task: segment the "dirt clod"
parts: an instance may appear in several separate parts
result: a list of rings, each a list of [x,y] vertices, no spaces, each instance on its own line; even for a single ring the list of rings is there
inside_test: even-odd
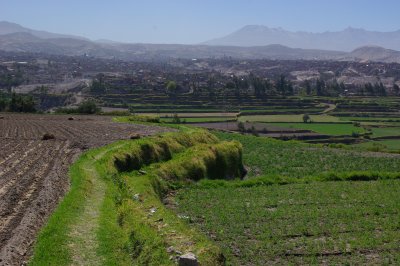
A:
[[[42,137],[42,140],[48,140],[55,139],[55,136],[54,135],[49,133],[45,133]]]
[[[142,137],[138,134],[131,134],[130,137],[130,139],[134,140],[139,139]]]

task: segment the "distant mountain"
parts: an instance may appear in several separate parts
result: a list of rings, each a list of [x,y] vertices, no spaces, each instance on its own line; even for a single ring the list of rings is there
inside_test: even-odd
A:
[[[191,45],[169,44],[131,44],[114,42],[109,40],[105,40],[91,41],[83,38],[31,30],[15,24],[0,22],[0,50],[6,51],[38,53],[73,56],[79,56],[84,55],[102,58],[112,59],[148,61],[153,60],[167,60],[171,58],[181,58],[185,59],[202,58],[224,58],[229,57],[241,59],[264,59],[287,60],[334,60],[395,62],[400,63],[400,52],[379,47],[373,46],[369,46],[358,48],[350,53],[335,51],[312,49],[290,48],[286,46],[278,44],[265,45],[261,46],[249,46],[245,47],[217,45]],[[285,32],[282,30],[277,30],[277,32]]]
[[[203,44],[210,45],[237,46],[263,46],[273,44],[278,44],[305,49],[333,50],[340,51],[351,51],[362,46],[372,45],[384,47],[388,49],[400,50],[400,30],[392,32],[383,32],[369,31],[362,29],[348,28],[342,31],[334,32],[313,33],[300,31],[298,32],[292,32],[279,28],[271,28],[259,25],[248,25],[224,37],[208,41]]]
[[[5,21],[0,21],[0,35],[3,35],[15,33],[27,33],[31,34],[36,37],[45,39],[56,38],[68,38],[84,40],[90,40],[88,39],[83,37],[77,36],[52,33],[45,31],[34,30],[27,28],[24,27],[18,24]]]
[[[0,35],[0,50],[8,51],[41,53],[65,55],[73,56],[86,55],[104,58],[115,58],[125,60],[161,60],[171,58],[181,58],[185,59],[202,58],[219,58],[228,57],[244,59],[270,59],[297,60],[301,59],[306,60],[333,60],[339,57],[345,57],[346,53],[340,52],[289,48],[281,45],[273,45],[253,47],[219,46],[197,45],[161,44],[127,44],[104,42],[94,42],[69,38],[63,38],[41,39],[29,33],[11,33],[13,34]]]

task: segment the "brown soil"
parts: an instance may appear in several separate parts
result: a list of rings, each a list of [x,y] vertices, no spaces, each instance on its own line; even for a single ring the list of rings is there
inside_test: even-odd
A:
[[[77,116],[72,120],[68,120],[68,116],[32,115],[26,115],[4,114],[0,120],[0,265],[18,265],[25,264],[31,254],[33,243],[38,232],[69,187],[69,179],[67,175],[68,168],[72,163],[85,149],[97,147],[122,139],[128,139],[132,134],[149,135],[169,130],[165,128],[140,125],[125,124],[112,122],[111,117],[87,116]],[[44,134],[54,135],[54,139],[42,140]]]

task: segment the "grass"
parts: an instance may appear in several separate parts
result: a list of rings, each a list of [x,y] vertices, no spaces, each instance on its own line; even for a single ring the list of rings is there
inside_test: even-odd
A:
[[[96,149],[84,154],[74,163],[69,172],[71,179],[71,188],[50,218],[47,224],[40,233],[36,244],[33,257],[29,265],[43,265],[44,261],[48,265],[68,265],[72,263],[74,254],[70,250],[69,245],[73,240],[69,230],[79,221],[79,216],[83,214],[85,209],[85,204],[87,196],[92,194],[94,189],[92,184],[94,176],[88,171],[83,170],[88,167],[92,158],[100,151]]]
[[[358,144],[353,145],[357,147],[362,147],[367,149],[368,150],[379,150],[383,151],[387,150],[392,151],[399,151],[400,153],[400,139],[395,139],[391,140],[387,140],[373,141],[365,142]]]
[[[303,122],[303,115],[301,114],[299,115],[257,115],[241,116],[239,117],[239,121],[243,121],[243,122],[247,121],[252,122],[284,122],[289,123],[294,122]],[[340,122],[340,119],[336,117],[327,115],[310,115],[312,121],[315,122]]]
[[[204,130],[186,128],[185,132],[170,133],[136,140],[122,141],[85,153],[73,166],[70,173],[72,181],[71,189],[40,234],[30,265],[52,265],[89,264],[93,263],[108,265],[174,265],[176,255],[194,252],[202,265],[220,265],[224,263],[224,258],[219,248],[199,232],[190,227],[170,210],[166,208],[161,200],[172,190],[203,178],[237,178],[243,176],[242,155],[241,145],[237,142],[220,142],[216,137]],[[168,247],[174,248],[168,252]]]
[[[292,141],[287,142],[273,139],[236,134],[217,132],[214,133],[222,140],[235,140],[240,142],[243,146],[243,160],[249,171],[248,177],[261,176],[278,177],[301,178],[326,175],[332,173],[340,174],[353,171],[376,172],[390,172],[395,173],[400,171],[400,158],[376,153],[365,153],[355,150],[339,149],[335,149]]]
[[[182,189],[176,197],[178,205],[177,211],[221,246],[229,265],[264,265],[277,264],[284,265],[327,264],[331,265],[394,264],[400,263],[400,257],[398,250],[400,235],[398,192],[400,188],[400,180],[385,181],[355,182],[316,182],[308,184],[298,184],[252,187],[226,187],[203,189]]]
[[[239,141],[243,146],[243,160],[249,171],[249,178],[243,181],[220,181],[202,180],[198,184],[181,189],[176,196],[176,212],[205,233],[221,247],[227,258],[227,265],[262,265],[277,264],[284,265],[327,264],[331,265],[342,264],[358,265],[363,264],[396,264],[400,262],[400,256],[398,252],[399,238],[399,205],[397,195],[400,188],[400,157],[376,153],[364,152],[348,149],[334,149],[318,145],[312,145],[291,141],[287,142],[271,139],[237,134],[216,132],[219,139]]]
[[[394,136],[400,136],[400,127],[374,127],[370,129],[372,129],[372,133],[373,133],[372,137],[377,137]]]
[[[298,129],[302,129],[309,130],[313,131],[317,133],[329,135],[350,135],[354,132],[359,133],[364,133],[364,129],[360,127],[355,127],[353,124],[335,123],[284,123],[276,123],[277,126],[293,128]]]
[[[236,117],[180,117],[178,118],[182,121],[180,122],[195,123],[199,123],[216,122],[235,121],[236,121]],[[171,117],[167,117],[169,118],[161,118],[160,121],[162,122],[169,123],[173,123],[174,121],[175,120]]]
[[[345,121],[357,121],[364,122],[362,121],[380,122],[390,122],[395,121],[400,122],[400,116],[399,118],[391,117],[340,117],[340,120]]]

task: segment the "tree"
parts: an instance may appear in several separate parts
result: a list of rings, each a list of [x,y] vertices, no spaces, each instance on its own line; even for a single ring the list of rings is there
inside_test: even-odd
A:
[[[241,121],[237,124],[238,130],[240,132],[245,132],[246,130],[244,123]]]
[[[34,98],[30,95],[24,96],[19,94],[13,93],[11,96],[11,100],[8,107],[9,111],[14,112],[36,112],[35,103]]]
[[[166,87],[168,93],[176,93],[177,87],[177,85],[175,81],[168,81]]]
[[[87,100],[83,102],[78,106],[78,113],[87,114],[95,114],[99,112],[100,110],[100,109],[97,105],[94,100]]]
[[[286,91],[287,85],[286,77],[283,75],[282,74],[278,80],[277,79],[276,85],[276,89],[278,92],[279,93],[284,96],[286,95]]]
[[[307,95],[311,95],[312,91],[312,89],[311,84],[309,80],[305,80],[304,83],[304,85],[306,92]]]
[[[311,119],[309,115],[308,114],[304,114],[302,118],[304,123],[309,123],[307,122],[311,121]]]
[[[177,113],[174,113],[174,114],[172,118],[172,123],[176,124],[180,124],[181,122],[181,120]]]
[[[326,85],[324,81],[319,79],[317,79],[316,84],[316,92],[317,96],[321,96],[324,95]]]

